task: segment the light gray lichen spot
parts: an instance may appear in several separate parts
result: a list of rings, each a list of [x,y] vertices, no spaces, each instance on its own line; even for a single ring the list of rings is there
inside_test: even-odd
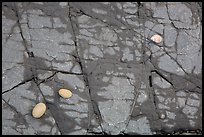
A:
[[[164,102],[165,98],[161,96],[157,96],[157,97],[159,101],[160,102]]]
[[[83,16],[78,17],[78,23],[83,24],[87,23],[90,19],[91,18],[85,15],[81,15]]]
[[[165,119],[166,117],[166,115],[162,113],[160,115],[160,119]]]
[[[166,110],[166,114],[169,119],[175,119],[176,116],[175,113],[167,111]]]
[[[57,131],[56,127],[53,127],[51,131],[52,134],[54,135]]]
[[[176,102],[175,101],[175,98],[171,98],[170,97],[166,98],[164,105],[165,104],[166,105],[172,103]]]
[[[129,2],[125,2],[123,5],[123,8],[132,8],[137,6],[133,3]]]
[[[60,2],[59,5],[63,7],[67,6],[69,4],[66,2]]]
[[[107,14],[107,12],[103,10],[94,8],[93,7],[92,11],[98,14],[103,14],[103,15]]]
[[[142,89],[146,88],[146,84],[143,82],[141,82],[141,89]]]
[[[176,96],[185,97],[186,95],[187,94],[183,91],[181,90],[176,92]]]
[[[66,24],[63,24],[59,18],[53,18],[54,24],[53,22],[53,27],[56,28],[66,28]]]
[[[111,3],[109,2],[101,2],[102,4],[109,5]]]
[[[132,41],[126,40],[126,45],[129,46],[133,46],[134,44]]]
[[[171,84],[162,78],[160,77],[155,77],[153,80],[153,84],[155,84],[160,87],[163,88],[167,88],[171,87]]]
[[[101,114],[103,115],[104,119],[106,122],[114,125],[125,121],[126,120],[128,116],[128,112],[130,111],[130,104],[129,104],[125,101],[119,100],[115,100],[113,103],[112,107],[110,108],[105,108],[101,110]]]
[[[137,27],[139,27],[139,22],[138,21],[134,21],[130,19],[126,19],[126,20],[128,24],[133,25]]]
[[[107,47],[109,48],[105,48],[103,52],[104,52],[104,54],[108,53],[110,55],[115,55],[115,52],[113,48],[111,47]]]
[[[147,117],[143,117],[139,119],[135,121],[136,120],[130,120],[130,123],[129,121],[126,131],[125,129],[125,133],[131,132],[143,135],[152,135],[152,132],[150,128],[149,121],[148,122]]]
[[[163,109],[171,110],[169,109],[171,108],[160,103],[158,104],[158,108]]]
[[[189,96],[194,98],[196,99],[199,99],[199,96],[195,93],[193,93]]]
[[[185,106],[186,98],[177,98],[177,103],[179,107],[184,107]]]
[[[187,100],[187,104],[190,106],[196,106],[196,107],[200,106],[200,101],[198,100],[193,99],[189,98]]]
[[[126,73],[126,76],[130,78],[130,80],[134,80],[135,78],[134,74],[132,73]]]
[[[103,54],[101,50],[99,50],[101,49],[96,46],[90,46],[89,52],[95,55],[95,56],[102,57],[103,57]]]
[[[51,22],[50,21],[50,17],[42,17],[38,15],[29,14],[28,18],[29,16],[29,22],[28,22],[30,27],[33,28],[40,28],[47,27],[51,28],[52,26]]]
[[[165,125],[170,128],[173,128],[175,126],[175,122],[174,124],[170,124],[166,123]]]
[[[132,61],[133,59],[133,53],[132,55],[129,49],[130,48],[125,48],[123,51],[123,55],[122,59],[123,61],[127,60],[128,61]]]
[[[103,80],[101,81],[108,82],[110,78],[105,76],[101,79]]]
[[[195,114],[198,110],[198,108],[194,107],[192,107],[187,105],[183,108],[182,112],[186,114],[187,115],[194,116]]]
[[[120,17],[122,16],[117,14],[116,16],[118,19],[122,18]]]
[[[71,62],[55,63],[53,61],[53,65],[52,63],[53,67],[54,67],[58,70],[62,71],[66,71],[69,72],[73,65],[73,63]]]
[[[72,111],[68,111],[64,112],[67,113],[65,114],[71,117],[78,118],[86,118],[87,116],[87,114],[82,114],[81,115],[80,110],[78,110],[79,112]]]
[[[36,10],[30,9],[32,10],[27,10],[27,13],[39,15],[45,15],[43,11],[42,13],[42,10],[40,10],[34,9]],[[27,16],[27,15],[26,14],[26,16]]]
[[[39,127],[40,129],[40,131],[45,132],[49,132],[51,129],[51,127],[47,125],[43,125]]]
[[[99,34],[99,39],[102,40],[113,42],[116,42],[117,40],[117,36],[113,31],[108,28],[102,28],[102,31],[100,35]]]
[[[148,98],[148,97],[147,93],[143,90],[140,90],[139,93],[137,100],[137,101],[140,105],[145,102]]]
[[[105,89],[107,91],[99,94],[105,94],[103,95],[107,97],[105,98],[121,99],[125,99],[124,96],[125,95],[129,94],[128,93],[132,95],[132,92],[134,92],[134,87],[131,85],[130,84],[128,80],[124,78],[120,78],[114,77],[111,79],[111,84],[106,87],[102,87],[101,89]],[[109,74],[109,73],[111,74],[112,72],[107,73]],[[120,84],[123,83],[123,85]]]
[[[122,9],[122,5],[121,4],[117,2],[116,5],[120,10]]]
[[[140,57],[141,55],[141,54],[136,48],[135,53],[135,55]]]
[[[196,122],[190,119],[189,122],[189,123],[191,127],[195,127]]]
[[[88,29],[81,29],[79,30],[80,34],[82,34],[89,37],[93,37],[93,34],[88,31],[86,30]]]

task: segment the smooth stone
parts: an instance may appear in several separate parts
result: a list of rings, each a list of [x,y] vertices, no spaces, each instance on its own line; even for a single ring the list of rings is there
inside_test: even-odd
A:
[[[43,103],[38,103],[33,109],[32,113],[33,117],[38,118],[39,118],[45,113],[46,109],[46,105]]]
[[[60,89],[59,91],[59,95],[64,98],[70,98],[72,96],[72,92],[70,90],[66,89]]]

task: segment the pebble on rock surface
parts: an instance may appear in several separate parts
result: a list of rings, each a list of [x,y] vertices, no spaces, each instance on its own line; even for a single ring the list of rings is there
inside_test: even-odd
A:
[[[165,117],[164,113],[163,115],[162,113],[160,116],[161,119],[164,119]]]
[[[32,113],[33,117],[38,118],[39,118],[45,113],[46,109],[46,105],[43,103],[38,103],[33,109]]]
[[[64,98],[70,98],[72,96],[72,92],[70,90],[66,89],[60,89],[59,91],[59,95]]]
[[[160,35],[156,34],[152,36],[151,39],[153,41],[156,43],[161,43],[162,41],[162,37]]]

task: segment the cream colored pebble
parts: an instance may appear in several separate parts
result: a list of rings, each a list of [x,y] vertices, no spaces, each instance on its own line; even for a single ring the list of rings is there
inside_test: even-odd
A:
[[[152,36],[151,39],[153,41],[156,43],[161,43],[162,41],[162,37],[160,35],[156,34]]]
[[[43,103],[38,103],[33,109],[32,114],[34,118],[39,118],[45,113],[46,109],[46,105]]]
[[[70,98],[72,96],[72,92],[70,90],[66,89],[60,89],[59,91],[59,95],[64,98]]]

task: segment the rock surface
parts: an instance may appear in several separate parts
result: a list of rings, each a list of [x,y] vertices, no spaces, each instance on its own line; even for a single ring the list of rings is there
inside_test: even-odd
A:
[[[100,2],[82,2],[78,3],[72,2],[2,2],[2,134],[29,135],[83,135],[108,134],[113,135],[126,134],[130,135],[137,134],[142,135],[184,133],[179,131],[195,131],[198,135],[202,129],[202,34],[202,7],[200,3],[194,2]],[[39,102],[45,102],[47,109],[42,118],[36,119],[32,117],[32,107]],[[66,88],[72,90],[72,97],[68,99],[61,98],[57,92],[62,88]],[[150,37],[157,33],[163,38],[160,44],[152,42]]]

